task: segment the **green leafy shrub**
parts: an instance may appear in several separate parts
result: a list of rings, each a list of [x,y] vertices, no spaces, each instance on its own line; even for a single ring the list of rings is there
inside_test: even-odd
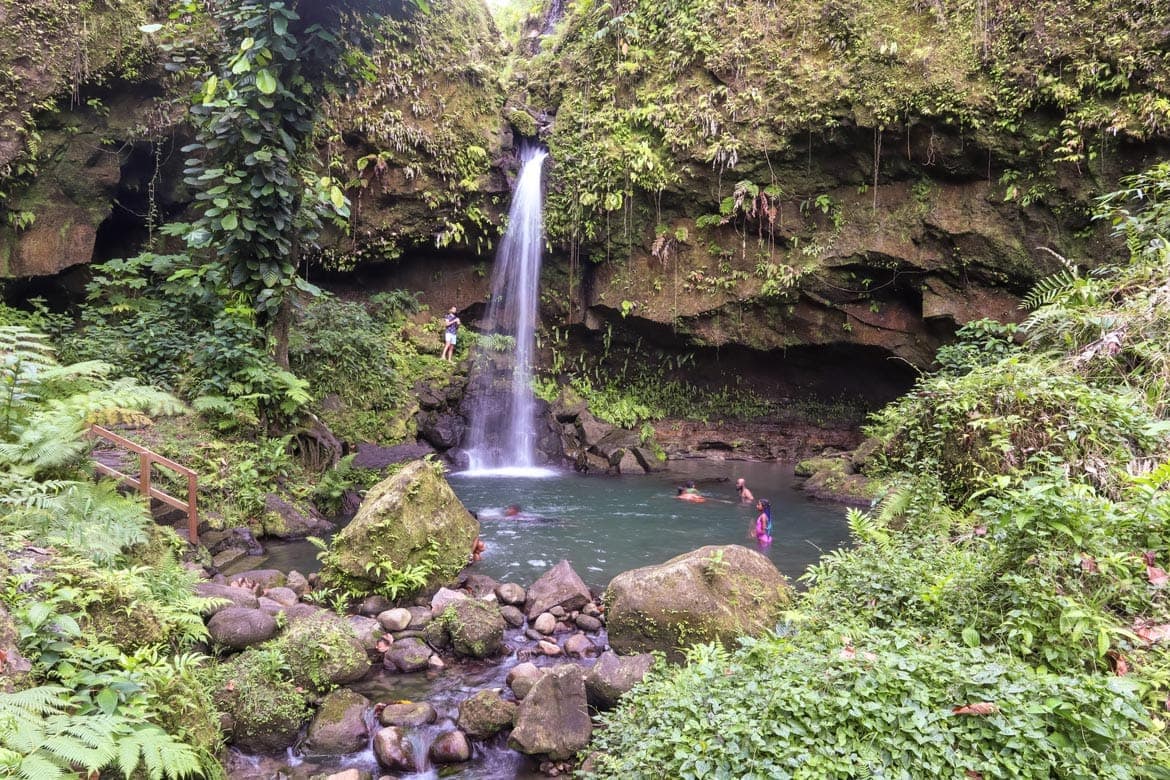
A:
[[[1146,731],[1151,723],[1131,681],[1114,677],[1062,677],[1042,672],[990,650],[958,646],[945,635],[872,631],[848,638],[834,632],[745,642],[734,654],[710,645],[692,649],[686,667],[657,672],[635,692],[632,701],[603,719],[604,726],[596,740],[598,777],[756,778],[959,777],[975,772],[986,778],[1100,777],[1121,779],[1162,776],[1158,740]]]

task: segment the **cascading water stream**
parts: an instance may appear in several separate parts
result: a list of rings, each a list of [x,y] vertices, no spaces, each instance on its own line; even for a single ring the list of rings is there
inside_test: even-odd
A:
[[[508,226],[497,253],[491,280],[491,293],[483,332],[514,337],[515,341],[510,374],[499,375],[490,368],[496,362],[484,353],[476,362],[483,367],[473,383],[479,388],[472,408],[466,448],[470,473],[548,474],[547,470],[536,468],[535,401],[531,386],[539,279],[544,240],[543,227],[542,165],[548,154],[545,148],[533,145],[521,149],[521,168],[509,213]]]

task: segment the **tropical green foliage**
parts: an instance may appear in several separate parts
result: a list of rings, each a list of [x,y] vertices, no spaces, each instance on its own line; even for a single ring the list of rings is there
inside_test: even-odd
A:
[[[1158,776],[1158,740],[1147,731],[1150,721],[1131,681],[1119,678],[1071,678],[1043,672],[991,650],[958,646],[946,635],[924,636],[915,632],[870,631],[863,635],[822,634],[748,641],[735,654],[716,646],[701,646],[690,653],[685,668],[660,672],[632,694],[633,701],[608,718],[594,746],[600,750],[600,777],[757,778],[761,780],[872,777],[962,777],[973,772],[987,778],[1097,777],[1123,779]]]
[[[188,246],[197,250],[213,249],[217,259],[199,271],[212,277],[204,283],[214,288],[218,277],[240,293],[265,324],[280,325],[276,315],[291,304],[295,291],[315,292],[297,272],[301,251],[314,248],[323,215],[349,216],[348,201],[338,185],[311,172],[311,146],[320,90],[343,50],[337,34],[315,24],[299,30],[301,18],[286,2],[242,2],[216,6],[213,13],[223,32],[225,53],[219,73],[209,76],[191,110],[199,140],[183,150],[196,155],[188,160],[186,174],[202,207],[201,218],[186,234]],[[287,332],[278,333],[278,362],[288,363],[279,353]]]
[[[1129,259],[1090,276],[1073,270],[1037,287],[1029,301],[1038,306],[1022,329],[1028,338],[1017,347],[1010,327],[973,322],[960,343],[940,356],[941,371],[922,378],[912,392],[877,415],[871,432],[881,439],[888,493],[875,512],[849,514],[855,547],[828,555],[805,576],[810,588],[779,635],[745,643],[738,651],[699,647],[688,666],[645,684],[608,719],[600,741],[602,776],[680,776],[838,777],[877,776],[1085,777],[1166,778],[1170,759],[1165,713],[1170,687],[1165,641],[1170,632],[1166,563],[1170,556],[1170,437],[1159,382],[1169,342],[1152,343],[1170,313],[1162,194],[1170,171],[1163,166],[1134,179],[1126,191],[1105,201],[1130,249]]]

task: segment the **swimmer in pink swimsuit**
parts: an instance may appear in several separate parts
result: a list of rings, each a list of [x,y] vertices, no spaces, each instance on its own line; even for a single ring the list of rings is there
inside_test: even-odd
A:
[[[758,543],[762,546],[769,546],[772,542],[773,521],[771,514],[771,508],[770,501],[766,499],[760,499],[757,503],[756,508],[761,511],[756,519],[754,529],[754,535]]]

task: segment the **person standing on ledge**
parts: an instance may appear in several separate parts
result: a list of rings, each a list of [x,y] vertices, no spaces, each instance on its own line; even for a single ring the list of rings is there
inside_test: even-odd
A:
[[[751,504],[755,499],[753,494],[747,486],[744,478],[738,478],[736,481],[736,490],[739,495],[741,503]]]
[[[441,359],[445,359],[449,362],[454,362],[453,355],[457,339],[457,332],[461,322],[456,313],[456,307],[452,306],[444,319],[445,332],[444,333],[444,345],[441,354]]]

